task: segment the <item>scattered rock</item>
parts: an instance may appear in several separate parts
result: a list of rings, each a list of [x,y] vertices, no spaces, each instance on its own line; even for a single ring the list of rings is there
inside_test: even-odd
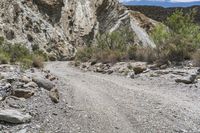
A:
[[[32,117],[28,114],[25,114],[25,115],[20,112],[16,110],[7,109],[3,110],[1,108],[0,113],[0,121],[8,122],[9,123],[18,124],[30,122]]]
[[[26,129],[22,129],[16,132],[17,133],[27,133],[27,129],[25,128]]]
[[[12,91],[12,95],[17,97],[20,98],[25,98],[25,99],[29,98],[34,95],[34,92],[30,90],[20,89],[16,89]]]
[[[169,66],[166,64],[165,65],[161,65],[160,68],[161,69],[165,69]]]
[[[197,75],[200,75],[200,67],[197,71]]]
[[[195,75],[187,76],[189,77],[179,78],[175,80],[178,84],[179,83],[191,84],[195,83],[195,82],[197,75],[193,74]]]
[[[135,77],[135,72],[129,72],[127,75],[128,78],[134,79]]]
[[[9,40],[13,40],[16,36],[15,37],[15,32],[14,31],[9,29],[10,30],[4,30],[4,33],[7,39]]]
[[[108,74],[112,74],[113,72],[113,70],[107,70],[106,73]]]
[[[32,81],[31,79],[26,76],[22,76],[20,80],[21,82],[28,83]]]
[[[133,69],[135,73],[135,74],[139,74],[144,72],[146,69],[143,68],[138,66],[139,67],[134,67]]]
[[[49,91],[55,86],[52,82],[46,79],[38,77],[34,77],[33,80],[38,86],[43,88]]]
[[[148,68],[151,70],[158,70],[159,68],[157,64],[151,64],[153,65],[148,65]]]
[[[59,101],[59,93],[58,89],[54,88],[50,90],[52,91],[49,92],[49,96],[54,103],[58,103]]]
[[[24,85],[22,86],[26,88],[30,87],[35,88],[39,86],[34,82],[30,82]]]
[[[52,81],[56,80],[56,77],[48,73],[45,77],[49,80]]]
[[[0,84],[0,102],[2,100],[6,97],[10,95],[12,88],[10,83],[6,83],[4,84]]]

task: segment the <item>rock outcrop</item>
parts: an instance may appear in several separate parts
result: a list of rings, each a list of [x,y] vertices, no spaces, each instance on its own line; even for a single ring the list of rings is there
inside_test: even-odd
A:
[[[93,42],[95,40],[95,36],[99,33],[110,32],[114,31],[122,27],[128,26],[132,30],[136,37],[135,41],[134,43],[146,46],[146,45],[155,46],[153,42],[146,31],[147,30],[151,29],[150,27],[154,26],[156,22],[142,15],[139,16],[145,19],[138,19],[138,13],[135,17],[135,12],[129,11],[124,7],[116,0],[0,0],[0,16],[1,14],[0,23],[0,36],[4,36],[8,40],[13,43],[24,43],[31,49],[32,47],[36,48],[38,47],[48,53],[51,58],[61,60],[68,60],[73,58],[76,52],[76,48],[79,46],[83,46],[84,44]]]

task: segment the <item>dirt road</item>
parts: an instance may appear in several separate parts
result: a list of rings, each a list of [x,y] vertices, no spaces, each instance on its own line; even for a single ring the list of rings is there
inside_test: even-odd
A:
[[[97,133],[153,133],[176,132],[180,133],[184,132],[195,133],[200,133],[200,85],[192,85],[176,84],[173,80],[169,80],[164,77],[147,79],[148,78],[141,77],[134,79],[130,79],[122,76],[114,75],[106,75],[89,72],[84,72],[70,66],[68,62],[54,62],[52,63],[48,63],[46,67],[49,70],[59,78],[61,82],[58,83],[61,89],[62,96],[62,100],[67,101],[73,112],[69,119],[71,123],[66,132]]]

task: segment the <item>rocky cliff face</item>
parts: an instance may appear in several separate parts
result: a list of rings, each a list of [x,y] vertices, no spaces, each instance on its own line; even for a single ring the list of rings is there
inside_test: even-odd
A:
[[[42,49],[46,51],[50,56],[56,58],[60,60],[65,60],[70,59],[74,57],[76,51],[76,47],[85,45],[84,44],[93,42],[95,40],[95,36],[99,33],[110,32],[114,31],[122,27],[128,26],[132,30],[136,37],[134,44],[135,43],[140,44],[146,46],[146,45],[155,46],[148,35],[148,31],[154,26],[156,22],[150,19],[139,13],[129,11],[118,3],[116,0],[0,0],[0,16],[1,14],[0,23],[0,36],[6,37],[10,42],[19,43],[23,43],[30,47],[37,45]]]

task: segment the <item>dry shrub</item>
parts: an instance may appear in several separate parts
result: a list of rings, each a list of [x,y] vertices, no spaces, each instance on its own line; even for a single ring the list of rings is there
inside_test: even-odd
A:
[[[78,51],[77,51],[75,60],[78,61],[85,62],[89,61],[92,57],[94,52],[93,52],[95,48],[91,47],[86,47],[78,49]]]
[[[154,49],[149,47],[138,47],[135,54],[135,60],[140,61],[144,61],[150,63],[152,63],[157,59],[156,54]]]
[[[200,67],[200,50],[197,50],[192,56],[193,62],[196,67]]]
[[[37,56],[33,57],[33,59],[32,66],[38,68],[43,68],[44,66],[44,58],[41,56]]]
[[[6,54],[2,52],[1,54],[0,52],[0,64],[8,64],[9,62],[9,58]]]
[[[95,53],[93,58],[97,61],[104,63],[115,63],[120,61],[124,59],[122,58],[125,58],[125,53],[118,50],[101,50],[103,51],[98,51]]]

